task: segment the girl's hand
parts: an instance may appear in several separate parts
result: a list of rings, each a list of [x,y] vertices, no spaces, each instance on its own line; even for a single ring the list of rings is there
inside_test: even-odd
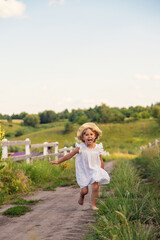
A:
[[[58,161],[50,161],[49,163],[53,165],[57,165],[58,163]]]

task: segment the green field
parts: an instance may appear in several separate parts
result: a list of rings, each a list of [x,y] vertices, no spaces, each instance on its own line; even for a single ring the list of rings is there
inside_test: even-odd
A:
[[[140,146],[148,144],[150,142],[154,142],[155,139],[159,139],[160,133],[160,127],[154,119],[147,119],[145,120],[137,120],[139,121],[120,123],[98,124],[99,128],[101,129],[103,133],[99,141],[103,143],[105,150],[111,153],[118,152],[136,154],[139,150]],[[60,122],[56,122],[48,124],[42,124],[35,128],[24,126],[18,123],[1,123],[2,127],[5,131],[6,135],[7,139],[12,140],[24,140],[28,137],[32,143],[55,142],[55,141],[59,142],[59,147],[61,148],[65,146],[74,146],[75,142],[76,133],[79,126],[80,125],[74,124],[74,129],[72,133],[64,134],[65,125],[66,121],[62,121]],[[16,137],[14,136],[15,132],[20,129],[24,133],[20,136]],[[7,137],[8,135],[11,137]]]
[[[91,229],[85,239],[88,240],[96,239],[135,240],[155,240],[159,239],[160,235],[159,221],[160,217],[159,185],[160,181],[160,158],[159,151],[153,147],[145,149],[140,155],[139,152],[140,146],[146,145],[150,142],[153,143],[156,139],[160,140],[160,127],[154,119],[148,119],[131,122],[106,124],[97,124],[103,133],[99,141],[103,143],[105,150],[111,152],[110,156],[105,157],[105,160],[118,160],[111,175],[111,183],[102,189],[102,193],[99,197],[99,210],[96,216],[96,223]],[[21,203],[18,199],[23,195],[37,189],[50,190],[54,190],[58,186],[76,185],[75,172],[75,167],[74,158],[73,160],[54,166],[48,164],[48,160],[38,160],[28,164],[24,160],[21,164],[9,161],[1,171],[0,180],[0,204],[8,203],[13,200],[17,200],[19,206],[15,208],[11,208],[9,213],[3,213],[12,216],[21,215],[25,209],[22,208]],[[65,121],[53,123],[40,125],[36,128],[28,127],[24,126],[17,122],[10,123],[6,122],[1,123],[2,127],[5,131],[6,135],[10,135],[9,140],[24,140],[29,137],[32,143],[54,142],[58,140],[60,148],[67,146],[74,146],[75,142],[76,133],[79,126],[75,124],[72,132],[64,135]],[[15,138],[15,133],[19,130],[24,133],[20,136]],[[17,150],[23,150],[20,146]],[[108,190],[111,194],[107,194]]]

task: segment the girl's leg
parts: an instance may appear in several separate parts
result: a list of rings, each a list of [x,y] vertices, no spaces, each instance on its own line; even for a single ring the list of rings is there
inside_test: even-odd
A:
[[[80,197],[78,201],[79,204],[82,205],[83,205],[84,200],[84,196],[88,193],[88,186],[87,186],[83,188],[82,187],[80,193]]]
[[[92,209],[94,210],[98,210],[98,207],[97,209],[96,204],[98,197],[99,186],[97,182],[94,182],[92,185],[92,194],[91,198],[92,204]]]

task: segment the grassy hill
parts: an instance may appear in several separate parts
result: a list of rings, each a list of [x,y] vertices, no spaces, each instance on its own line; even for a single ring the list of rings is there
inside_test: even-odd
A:
[[[154,142],[155,139],[160,139],[160,128],[157,123],[154,119],[147,119],[145,120],[139,120],[134,122],[118,123],[102,124],[98,124],[99,128],[102,130],[103,134],[99,141],[103,143],[105,150],[111,152],[111,153],[116,152],[121,152],[136,153],[139,149],[140,146],[148,144],[150,142]],[[24,126],[19,123],[1,123],[2,127],[5,131],[6,135],[10,132],[11,136],[6,138],[10,140],[24,140],[29,137],[32,143],[54,142],[58,140],[60,148],[67,146],[74,146],[75,142],[76,133],[79,126],[75,123],[73,132],[64,135],[64,129],[66,121],[62,121],[54,123],[46,124],[42,124],[38,126],[40,127],[35,128]],[[13,137],[15,132],[20,129],[24,134],[17,137]]]

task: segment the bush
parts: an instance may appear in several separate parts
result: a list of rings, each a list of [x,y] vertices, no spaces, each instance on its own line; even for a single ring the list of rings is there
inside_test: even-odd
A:
[[[57,115],[54,111],[50,110],[45,110],[47,111],[41,112],[39,114],[40,122],[43,123],[48,123],[53,122],[57,120]]]
[[[18,129],[15,133],[15,137],[22,136],[24,134],[24,130],[22,129]]]
[[[14,168],[14,164],[12,162],[8,162],[6,166],[1,170],[0,180],[1,186],[1,193],[6,193],[10,195],[14,193],[18,193],[18,192],[22,193],[28,191],[30,188],[30,183],[31,183],[27,176],[25,175],[23,170]]]
[[[36,114],[28,114],[24,119],[24,125],[28,125],[29,126],[35,127],[40,123],[40,119],[38,115]]]
[[[69,122],[68,121],[65,125],[64,133],[69,133],[73,131],[74,130],[73,125],[73,124]]]

